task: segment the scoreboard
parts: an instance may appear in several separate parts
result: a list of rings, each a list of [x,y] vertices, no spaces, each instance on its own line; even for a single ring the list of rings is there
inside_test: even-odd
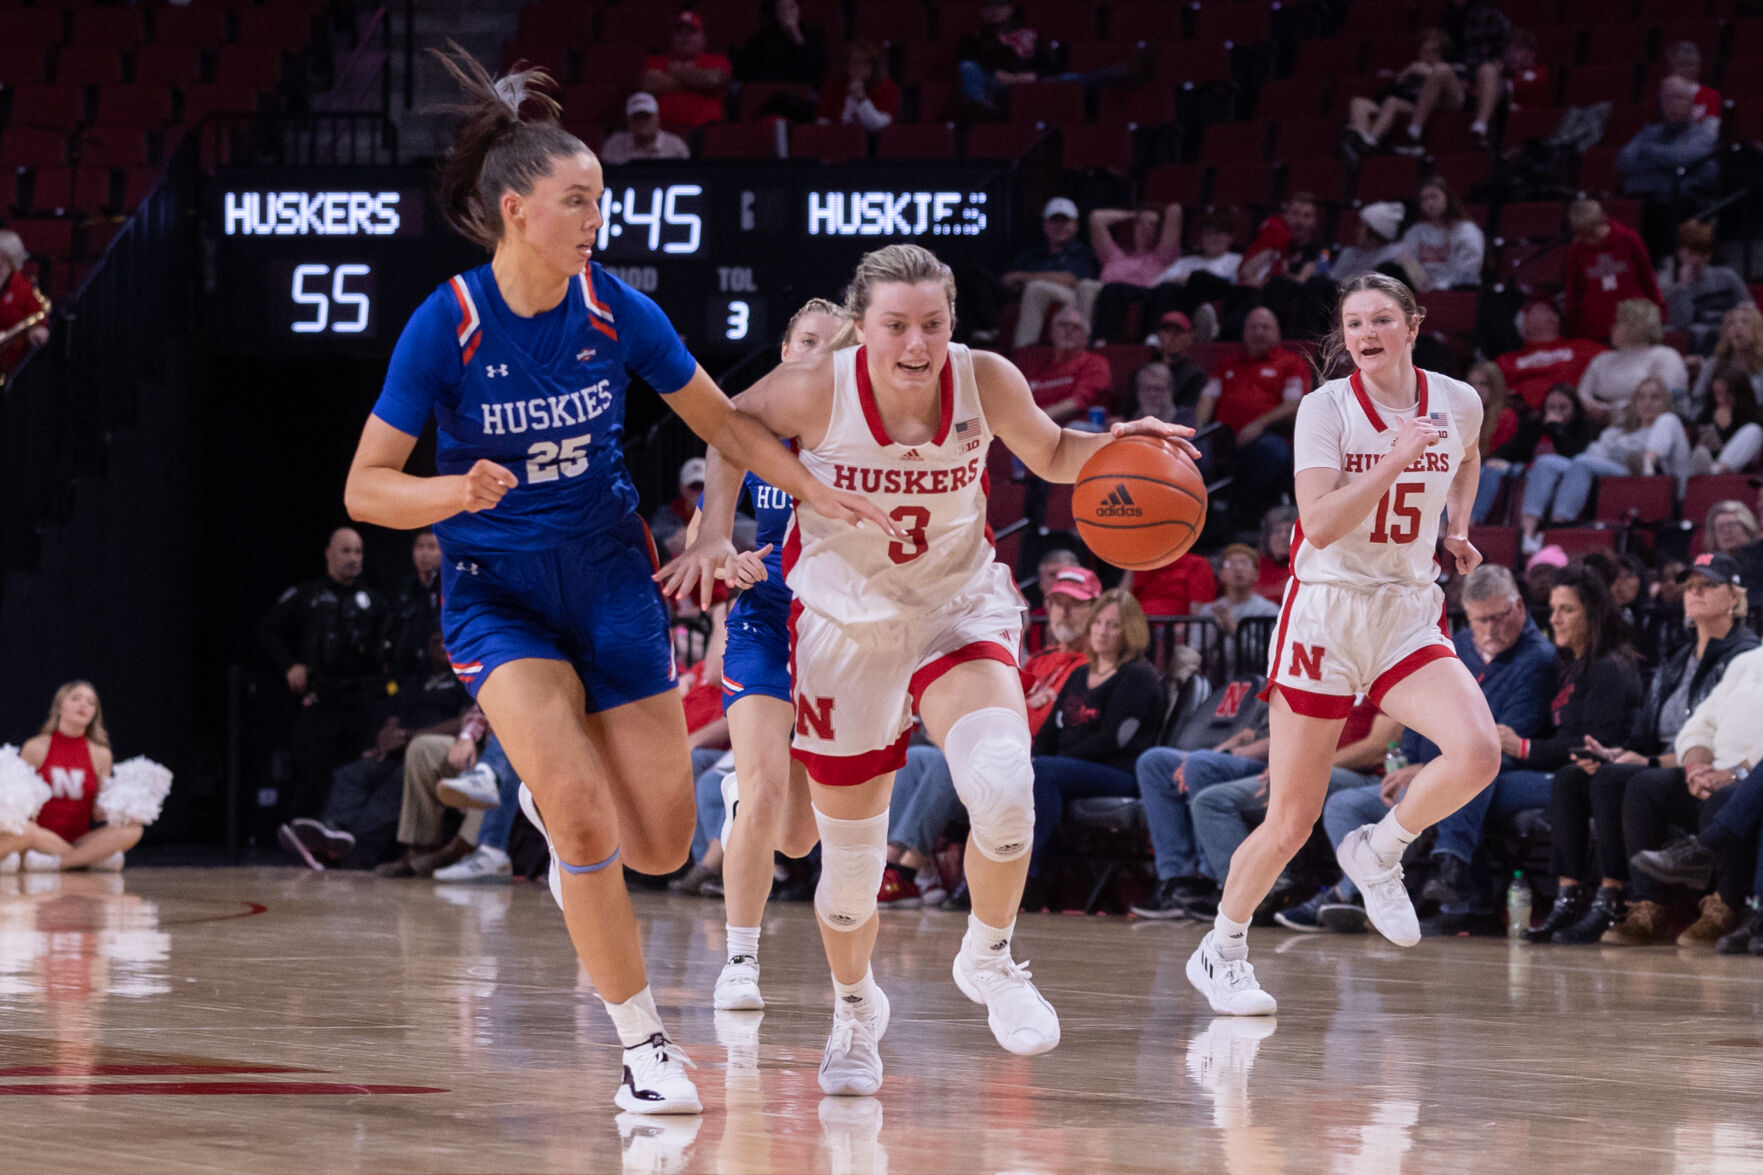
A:
[[[823,167],[796,161],[763,166],[670,160],[609,169],[594,260],[663,307],[688,345],[698,354],[737,355],[770,343],[799,304],[813,296],[838,300],[860,254],[893,242],[921,243],[952,264],[998,263],[1009,247],[1009,174],[992,167],[950,164],[933,167],[883,164]],[[337,353],[388,355],[407,317],[433,289],[455,273],[483,262],[487,255],[449,229],[440,213],[428,168],[350,168],[346,169],[222,169],[215,177],[203,238],[210,253],[209,308],[215,346],[227,352],[286,355]]]

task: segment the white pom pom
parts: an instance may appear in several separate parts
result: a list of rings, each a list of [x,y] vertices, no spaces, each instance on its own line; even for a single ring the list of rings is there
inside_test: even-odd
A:
[[[170,789],[173,777],[170,770],[144,757],[138,756],[115,765],[111,776],[102,782],[96,804],[110,823],[150,825],[160,814],[163,802]]]
[[[9,744],[0,747],[0,833],[18,835],[33,820],[51,795],[50,789],[34,769],[19,756],[16,747]]]

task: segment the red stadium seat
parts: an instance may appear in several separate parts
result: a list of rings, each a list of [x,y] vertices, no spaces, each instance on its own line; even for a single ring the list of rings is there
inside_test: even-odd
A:
[[[1506,147],[1511,148],[1533,139],[1545,139],[1553,133],[1559,124],[1564,111],[1552,108],[1525,107],[1507,114],[1503,140]]]
[[[797,95],[811,103],[817,102],[818,96],[810,87],[786,83],[750,83],[741,88],[738,101],[739,113],[738,122],[753,122],[768,116],[763,113],[769,103],[781,95]],[[584,76],[592,78],[592,74],[584,67]]]
[[[1133,63],[1147,48],[1142,43],[1116,40],[1104,41],[1084,40],[1067,45],[1067,65],[1070,71],[1077,73],[1090,73],[1114,66]]]
[[[1721,28],[1720,22],[1706,17],[1685,15],[1682,0],[1664,0],[1675,14],[1660,22],[1658,43],[1662,51],[1679,42],[1688,41],[1696,45],[1701,50],[1705,76],[1711,76],[1717,59]],[[1648,19],[1643,12],[1643,20]]]
[[[943,81],[956,76],[957,66],[954,44],[941,40],[933,42],[926,42],[905,45],[902,60],[901,81],[908,84],[916,82]]]
[[[1750,17],[1734,23],[1732,39],[1728,51],[1728,65],[1725,84],[1730,87],[1733,71],[1730,61],[1763,58],[1763,17]]]
[[[859,124],[808,124],[794,127],[790,133],[789,153],[791,158],[810,159],[829,164],[847,163],[868,158],[867,134]]]
[[[1490,170],[1491,158],[1487,152],[1477,151],[1442,153],[1433,159],[1432,173],[1443,179],[1453,192],[1461,198],[1487,178]]]
[[[968,133],[965,154],[968,159],[1012,160],[1025,156],[1047,138],[1047,132],[1031,125],[981,124],[972,127]]]
[[[777,124],[769,120],[763,123],[711,124],[701,129],[700,153],[703,158],[779,158]]]
[[[113,196],[113,172],[108,168],[86,166],[76,170],[72,194],[72,207],[89,216],[110,211],[115,203]]]
[[[132,49],[144,39],[142,9],[135,7],[89,7],[74,10],[68,46],[114,49]]]
[[[1038,33],[1040,38],[1066,45],[1093,40],[1098,34],[1098,6],[1061,0],[1030,0],[1022,6],[1024,23]]]
[[[211,114],[238,114],[255,112],[260,98],[257,88],[250,86],[227,85],[210,85],[184,90],[181,123],[191,127]]]
[[[156,168],[137,168],[128,170],[125,174],[118,210],[121,214],[128,215],[148,196],[161,180],[163,172]]]
[[[84,87],[55,85],[19,86],[13,92],[9,123],[10,127],[37,127],[69,132],[85,121],[87,105]]]
[[[1635,63],[1646,61],[1650,56],[1648,45],[1651,29],[1648,25],[1628,23],[1612,20],[1608,14],[1604,19],[1588,24],[1589,32],[1585,61],[1593,66],[1625,64],[1632,68]]]
[[[1365,41],[1363,37],[1337,37],[1328,39],[1299,42],[1293,74],[1293,79],[1306,79],[1313,85],[1319,85],[1329,79],[1357,74],[1362,70],[1365,53]],[[1364,5],[1355,5],[1352,11],[1357,11]],[[1334,103],[1340,107],[1338,94]]]
[[[1170,203],[1191,204],[1199,201],[1202,193],[1203,169],[1196,165],[1163,164],[1153,168],[1146,175],[1143,190],[1143,199],[1147,204],[1162,205]]]
[[[1249,122],[1227,122],[1213,125],[1205,129],[1195,161],[1203,166],[1220,166],[1264,159],[1263,142],[1256,138],[1257,125]]]
[[[1070,170],[1101,169],[1125,175],[1132,171],[1134,158],[1132,132],[1125,125],[1104,124],[1097,126],[1070,130],[1065,134],[1063,144],[1063,166]]]
[[[0,168],[8,172],[20,167],[57,166],[67,163],[67,137],[56,131],[15,126],[0,134]]]
[[[311,39],[313,20],[311,12],[305,8],[281,6],[239,8],[235,14],[235,43],[242,45],[262,46],[279,49],[293,49],[302,47]]]
[[[62,259],[72,256],[72,221],[64,218],[21,218],[9,222],[7,227],[20,235],[29,256]]]
[[[1378,201],[1406,201],[1414,198],[1419,182],[1419,160],[1411,156],[1395,155],[1380,155],[1367,158],[1360,167],[1355,188],[1356,198],[1363,203]]]
[[[1668,476],[1611,476],[1600,478],[1597,485],[1594,521],[1619,523],[1631,521],[1646,523],[1665,521],[1671,518],[1675,502],[1676,479]]]
[[[1214,169],[1210,202],[1217,205],[1263,205],[1271,203],[1273,198],[1273,168],[1257,160],[1246,160],[1220,165]]]
[[[183,7],[159,6],[153,7],[153,43],[162,46],[181,46],[201,48],[216,48],[225,40],[227,32],[227,12],[221,7],[192,5]]]
[[[1045,513],[1045,524],[1049,529],[1069,531],[1075,529],[1072,511],[1073,490],[1069,484],[1049,484]]]
[[[84,131],[77,142],[78,162],[83,168],[126,168],[145,166],[150,162],[149,145],[146,133],[138,127],[93,126]]]
[[[30,182],[23,187],[29,192],[28,201],[20,205],[26,213],[54,216],[68,215],[74,207],[73,192],[73,170],[66,166],[33,168]]]
[[[1488,563],[1513,568],[1517,566],[1519,550],[1519,533],[1517,527],[1503,526],[1484,526],[1472,525],[1469,529],[1469,539]]]
[[[922,43],[932,38],[924,5],[908,1],[903,3],[870,3],[856,5],[856,17],[852,26],[852,39],[891,44],[907,44]]]
[[[1258,118],[1284,120],[1316,118],[1326,113],[1323,90],[1312,82],[1298,78],[1268,81],[1262,88],[1257,99],[1256,114]]]
[[[1143,42],[1153,45],[1163,44],[1183,36],[1178,5],[1151,0],[1140,0],[1140,2],[1116,2],[1108,7],[1107,36],[1112,41]]]
[[[1095,349],[1109,364],[1114,399],[1119,400],[1123,398],[1130,403],[1133,395],[1133,379],[1137,371],[1153,358],[1155,352],[1154,348],[1141,344],[1110,344]]]
[[[1394,31],[1411,31],[1413,21],[1412,6],[1405,0],[1358,0],[1348,8],[1343,33],[1357,37],[1387,36]]]
[[[1366,71],[1383,75],[1392,75],[1402,70],[1417,58],[1417,45],[1414,36],[1404,35],[1374,37],[1368,41],[1364,67]]]
[[[1317,158],[1292,162],[1288,168],[1285,189],[1287,194],[1302,191],[1308,192],[1325,203],[1336,203],[1344,197],[1346,183],[1346,172],[1343,162],[1336,158]]]
[[[732,4],[704,4],[696,8],[704,23],[707,51],[726,55],[732,48],[743,45],[760,27],[758,6],[736,3]]]
[[[41,43],[14,43],[0,46],[0,78],[6,79],[6,86],[42,85],[47,79],[47,47]]]
[[[1264,4],[1208,4],[1195,5],[1195,23],[1194,40],[1199,41],[1211,40],[1228,42],[1235,45],[1254,45],[1271,39],[1271,7]]]
[[[1337,159],[1339,155],[1341,119],[1327,117],[1312,117],[1300,119],[1284,119],[1273,121],[1273,141],[1271,157],[1277,161],[1289,163],[1313,159]]]
[[[96,122],[108,126],[133,126],[154,130],[172,121],[173,113],[172,89],[162,85],[131,84],[99,88]]]
[[[909,159],[940,160],[953,159],[956,155],[955,133],[952,127],[944,123],[917,125],[890,125],[879,132],[876,155],[878,159]]]
[[[1471,290],[1434,290],[1419,294],[1419,302],[1426,312],[1424,324],[1426,330],[1454,334],[1473,334],[1476,327],[1478,292]],[[1345,234],[1339,234],[1344,241]]]
[[[24,8],[13,4],[5,9],[6,40],[9,45],[43,47],[59,45],[63,43],[67,28],[67,13],[63,9],[51,7]]]
[[[1169,51],[1158,67],[1158,79],[1174,83],[1179,89],[1188,90],[1214,82],[1230,81],[1230,56],[1228,47],[1222,42],[1195,42],[1169,46]]]
[[[1709,509],[1720,501],[1737,500],[1749,505],[1756,499],[1747,474],[1711,474],[1690,477],[1688,481],[1682,503],[1682,517],[1686,522],[1701,526]]]
[[[1601,144],[1590,149],[1582,159],[1578,179],[1578,187],[1587,194],[1598,195],[1619,191],[1621,187],[1621,181],[1615,166],[1617,157],[1622,149],[1622,143],[1612,144]]]
[[[199,83],[202,77],[201,51],[194,46],[149,44],[135,53],[133,80],[137,83],[183,86]]]
[[[603,9],[600,39],[606,42],[635,43],[653,51],[662,51],[668,42],[672,17],[678,8],[670,4],[635,3]]]
[[[922,82],[911,88],[916,120],[921,123],[941,123],[949,120],[956,88],[950,83]]]
[[[1024,509],[1026,493],[1025,486],[1021,483],[993,478],[990,483],[986,506],[988,523],[994,531],[1000,530],[1024,517]]]
[[[120,84],[124,76],[122,52],[114,46],[104,45],[70,46],[60,52],[57,59],[56,78],[59,83],[65,84],[102,86]]]
[[[1033,82],[1012,87],[1010,93],[1010,122],[1019,125],[1056,127],[1081,125],[1084,120],[1084,98],[1082,85],[1075,82]]]
[[[1503,207],[1500,224],[1500,236],[1507,241],[1544,240],[1562,235],[1565,230],[1565,204],[1560,201],[1510,202]]]
[[[1569,105],[1583,106],[1603,102],[1625,104],[1635,100],[1636,76],[1632,62],[1610,65],[1590,65],[1577,68],[1567,79],[1566,100]]]
[[[242,43],[227,46],[219,51],[217,58],[216,81],[222,85],[247,85],[260,89],[273,86],[280,80],[282,67],[282,50],[275,45]]]
[[[1160,126],[1172,122],[1175,117],[1175,93],[1167,83],[1151,82],[1143,85],[1131,87],[1105,87],[1100,96],[1098,122],[1104,126]]]
[[[1595,552],[1613,552],[1618,529],[1593,526],[1570,527],[1549,527],[1545,533],[1545,543],[1558,546],[1571,558]]]

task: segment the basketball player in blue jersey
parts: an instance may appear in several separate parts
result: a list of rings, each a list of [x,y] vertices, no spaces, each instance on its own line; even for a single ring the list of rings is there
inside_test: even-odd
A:
[[[604,178],[596,156],[556,124],[557,104],[537,89],[550,80],[535,70],[495,79],[458,49],[441,60],[462,88],[464,121],[441,174],[442,202],[454,227],[492,252],[491,263],[451,279],[417,309],[397,344],[383,392],[362,433],[344,494],[348,511],[357,520],[400,529],[434,528],[443,548],[443,634],[455,671],[481,704],[522,780],[521,804],[552,848],[551,886],[583,966],[612,1017],[625,1052],[616,1104],[637,1113],[697,1113],[701,1104],[648,988],[637,926],[618,865],[664,875],[686,862],[694,818],[686,729],[674,682],[667,609],[650,575],[656,560],[621,453],[625,396],[632,373],[653,386],[697,434],[821,511],[894,531],[877,509],[812,478],[774,436],[733,406],[692,358],[656,305],[591,263]],[[415,442],[431,418],[437,424],[437,477],[403,471]],[[541,112],[523,119],[523,103]]]
[[[744,475],[713,449],[708,453],[703,510],[693,521],[690,548],[741,593],[729,615],[723,666],[723,697],[736,769],[723,777],[722,786],[726,812],[723,867],[727,957],[713,995],[716,1010],[762,1010],[758,951],[763,911],[773,883],[773,853],[804,857],[818,841],[806,774],[789,756],[794,716],[789,666],[788,616],[792,597],[784,582],[782,551],[795,503],[789,495],[752,474]],[[813,298],[792,316],[781,347],[783,363],[807,360],[821,353],[846,320],[839,306]],[[730,540],[736,503],[743,495],[751,502],[758,525],[758,550],[737,555]],[[680,577],[656,575],[670,591]],[[707,591],[712,580],[705,575],[699,586]]]

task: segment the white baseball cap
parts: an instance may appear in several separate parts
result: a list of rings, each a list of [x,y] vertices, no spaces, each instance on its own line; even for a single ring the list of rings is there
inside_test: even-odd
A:
[[[1062,216],[1077,220],[1079,214],[1078,206],[1067,197],[1055,197],[1047,202],[1043,211],[1043,219]]]
[[[682,489],[694,485],[703,485],[706,477],[706,460],[701,457],[694,457],[685,461],[680,468],[679,483]]]
[[[652,94],[644,91],[639,91],[630,95],[625,104],[625,114],[629,116],[641,113],[658,114],[659,110],[657,98]]]
[[[1381,237],[1387,240],[1393,240],[1399,235],[1401,223],[1404,217],[1404,209],[1402,204],[1392,201],[1367,204],[1360,211],[1360,220]]]

